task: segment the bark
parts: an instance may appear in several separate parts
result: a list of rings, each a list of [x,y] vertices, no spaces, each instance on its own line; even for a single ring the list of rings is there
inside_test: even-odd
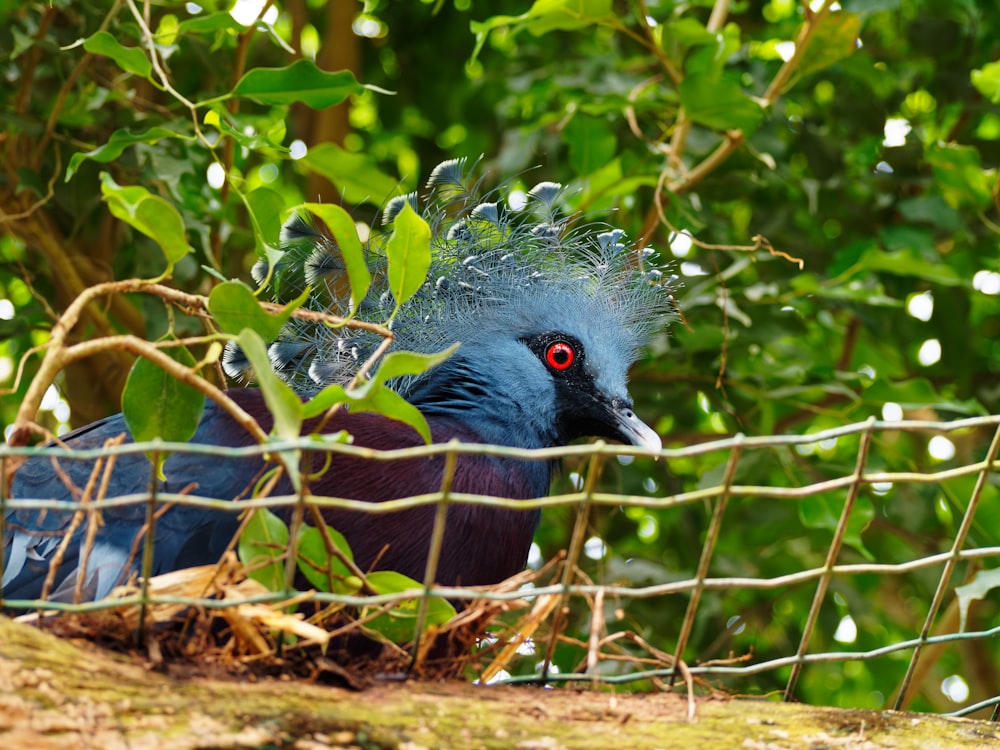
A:
[[[52,748],[170,748],[353,748],[641,748],[674,747],[809,748],[982,748],[1000,740],[1000,724],[897,712],[833,709],[766,701],[698,699],[693,722],[687,719],[687,698],[671,694],[628,695],[586,690],[472,686],[465,683],[384,683],[359,692],[293,680],[220,679],[191,674],[191,669],[158,671],[130,656],[108,652],[88,642],[61,638],[0,616],[0,747],[45,750]]]

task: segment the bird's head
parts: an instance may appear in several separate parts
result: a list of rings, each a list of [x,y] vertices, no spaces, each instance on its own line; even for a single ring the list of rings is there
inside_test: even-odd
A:
[[[526,447],[561,445],[580,437],[594,436],[658,450],[660,437],[633,414],[626,374],[652,335],[662,329],[675,311],[671,290],[658,269],[647,267],[653,253],[626,245],[622,231],[593,223],[574,228],[557,208],[562,186],[544,181],[524,195],[524,204],[516,209],[495,194],[484,200],[471,185],[464,160],[451,160],[436,167],[428,183],[430,195],[422,214],[432,228],[432,262],[423,288],[396,313],[392,327],[398,349],[430,353],[460,342],[457,352],[428,372],[396,381],[393,387],[428,416],[435,414],[458,418],[488,442]],[[305,395],[333,382],[346,382],[379,343],[376,333],[311,325],[294,322],[270,348],[276,370]],[[289,279],[297,272],[316,290],[309,304],[337,312],[343,303],[344,271],[335,242],[308,223],[298,219],[285,228],[290,247],[282,274]],[[382,323],[392,310],[380,246],[375,239],[368,246],[376,283],[358,310],[358,317]],[[413,194],[391,200],[383,211],[383,222],[390,223],[405,203],[418,204]],[[243,363],[231,356],[226,369],[236,375]]]
[[[489,442],[529,447],[563,445],[577,438],[594,436],[651,449],[662,447],[658,435],[634,415],[627,387],[627,373],[637,354],[634,332],[623,326],[608,298],[581,294],[579,289],[546,286],[543,290],[526,288],[457,325],[452,332],[461,343],[459,349],[443,364],[405,385],[405,395],[425,413],[449,415],[463,419]]]

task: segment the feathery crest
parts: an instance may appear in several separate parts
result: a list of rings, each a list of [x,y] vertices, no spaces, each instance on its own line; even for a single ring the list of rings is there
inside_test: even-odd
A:
[[[432,229],[432,262],[423,287],[401,308],[392,323],[396,349],[430,353],[471,338],[495,335],[534,321],[558,327],[559,316],[588,316],[613,340],[622,357],[631,362],[652,333],[660,329],[674,313],[674,301],[660,269],[648,267],[653,250],[632,250],[621,230],[599,224],[584,224],[573,229],[558,208],[562,185],[544,181],[532,187],[522,208],[512,208],[500,191],[480,196],[481,181],[472,182],[465,158],[445,161],[433,170],[427,182],[428,195],[421,213],[416,192],[391,199],[382,210],[382,225],[389,225],[407,202],[420,213]],[[381,341],[377,333],[333,327],[292,319],[269,349],[275,371],[305,397],[330,384],[348,382]],[[313,288],[305,307],[346,315],[351,307],[345,267],[335,240],[317,227],[310,217],[295,217],[282,230],[284,253],[272,270],[270,290],[277,302],[292,300],[307,286]],[[374,282],[355,314],[362,320],[384,324],[396,305],[388,286],[384,248],[388,233],[374,233],[364,249]],[[248,364],[237,349],[230,347],[222,364],[231,377],[249,379]],[[393,383],[404,398],[418,376]],[[267,267],[256,266],[253,275],[259,284],[267,275]]]

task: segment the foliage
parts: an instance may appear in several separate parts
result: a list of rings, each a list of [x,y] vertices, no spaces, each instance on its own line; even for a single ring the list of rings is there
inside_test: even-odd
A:
[[[189,354],[170,356],[175,376],[198,366],[212,381],[220,343],[250,324],[266,341],[268,324],[241,285],[258,257],[273,257],[282,215],[306,200],[345,204],[354,221],[368,224],[388,194],[409,191],[443,157],[487,155],[482,167],[494,178],[554,179],[574,187],[574,210],[618,225],[675,262],[683,320],[636,369],[632,386],[636,410],[676,448],[731,434],[811,433],[875,416],[943,419],[1000,412],[1000,213],[999,7],[967,0],[904,0],[798,3],[787,0],[524,1],[499,16],[481,2],[323,4],[297,0],[273,3],[276,18],[241,22],[218,3],[92,4],[56,0],[4,5],[0,12],[4,72],[0,258],[0,353],[1,419],[11,425],[35,375],[46,363],[32,349],[66,334],[52,326],[82,291],[112,279],[163,279],[208,301],[201,309],[163,304],[140,283],[85,307],[64,346],[126,334],[171,351],[185,341]],[[729,503],[710,568],[715,575],[774,576],[822,563],[845,498],[840,491],[787,502],[741,497]],[[971,479],[861,492],[839,561],[899,561],[950,548],[971,490]],[[708,503],[666,508],[623,508],[593,514],[593,534],[605,545],[589,573],[600,581],[661,582],[694,575],[712,510]],[[737,589],[704,597],[687,658],[794,653],[814,588],[800,585],[771,592]],[[844,615],[858,624],[857,649],[917,635],[938,578],[920,573],[900,579],[866,575],[837,586],[821,609],[816,648],[828,648]],[[803,447],[746,452],[734,472],[741,485],[796,486],[853,472],[861,442],[856,435]],[[65,358],[57,383],[79,425],[114,411],[133,359],[117,343]],[[642,459],[604,471],[604,488],[654,497],[713,485],[723,476],[730,455],[714,451],[657,465]],[[929,452],[932,433],[877,433],[867,467],[922,472],[981,461],[989,436],[980,431],[949,435],[952,452]],[[807,669],[797,696],[812,702],[881,707],[906,664],[893,659],[839,673]],[[632,627],[665,650],[672,650],[687,599],[672,597],[609,606],[608,627]],[[981,698],[996,683],[997,643],[977,643],[971,671],[949,656],[936,666],[913,707],[946,708],[939,680],[960,671]],[[967,543],[996,547],[1000,496],[992,479]],[[568,510],[548,512],[536,540],[545,558],[566,546],[573,522]],[[997,603],[987,595],[968,609],[969,627],[996,620]],[[764,693],[782,686],[778,676],[764,676],[752,688]],[[973,581],[978,564],[965,562],[955,580]],[[556,663],[571,669],[576,657],[559,647]],[[587,633],[585,608],[570,625]],[[225,322],[232,305],[249,321]],[[571,484],[583,468],[570,465],[563,481]],[[39,418],[55,429],[51,410]]]
[[[360,578],[353,568],[353,555],[347,541],[334,529],[302,525],[299,531],[295,553],[296,568],[317,591],[347,595],[358,593],[364,585],[371,594],[393,594],[421,589],[421,584],[401,574],[390,571],[377,571]],[[241,561],[248,566],[250,576],[273,591],[286,590],[286,574],[285,563],[290,535],[288,525],[267,509],[256,509],[252,514],[239,540],[238,549]],[[359,618],[364,624],[363,631],[371,631],[400,644],[414,640],[420,600],[413,598],[398,601],[385,609],[369,605],[358,611]],[[452,603],[438,597],[428,597],[424,625],[441,625],[455,616],[456,611]]]

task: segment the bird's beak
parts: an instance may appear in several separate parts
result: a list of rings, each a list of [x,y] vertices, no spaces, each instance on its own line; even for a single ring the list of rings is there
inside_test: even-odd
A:
[[[618,406],[613,409],[613,419],[623,442],[655,451],[660,451],[662,447],[662,441],[659,435],[650,427],[637,417],[631,408]]]

